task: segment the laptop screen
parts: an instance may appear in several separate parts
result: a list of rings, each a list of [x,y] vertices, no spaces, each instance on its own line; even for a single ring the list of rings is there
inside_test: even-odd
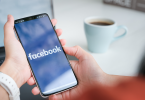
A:
[[[54,18],[53,13],[52,0],[0,0],[0,47],[3,47],[4,45],[3,41],[4,39],[4,33],[3,29],[5,22],[6,24],[7,19],[7,15],[10,14],[14,16],[14,19],[17,19],[22,18],[27,16],[36,15],[42,13],[47,13],[50,17],[51,19]]]

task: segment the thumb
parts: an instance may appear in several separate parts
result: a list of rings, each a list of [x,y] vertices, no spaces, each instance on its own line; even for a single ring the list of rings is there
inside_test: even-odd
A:
[[[8,15],[7,17],[7,21],[5,25],[4,26],[4,41],[8,41],[15,38],[14,32],[13,27],[14,29],[14,19],[12,15]]]
[[[89,55],[88,54],[87,52],[83,50],[80,46],[76,46],[72,47],[63,47],[66,54],[73,56],[74,56],[80,60],[87,59]]]

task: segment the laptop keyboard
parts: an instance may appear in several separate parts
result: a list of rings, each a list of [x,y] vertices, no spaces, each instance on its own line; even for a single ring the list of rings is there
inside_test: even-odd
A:
[[[4,61],[5,58],[3,57],[4,58],[0,58],[0,67]]]

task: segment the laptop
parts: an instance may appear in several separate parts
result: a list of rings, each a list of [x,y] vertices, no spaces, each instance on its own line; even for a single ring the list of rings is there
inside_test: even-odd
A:
[[[5,51],[4,47],[0,47],[0,67],[1,65],[4,61],[5,57]]]
[[[54,18],[53,4],[52,0],[0,0],[0,67],[3,62],[4,62],[5,56],[4,41],[3,43],[4,37],[4,33],[3,29],[5,22],[6,24],[7,19],[7,15],[10,14],[14,16],[14,19],[17,19],[29,16],[43,13],[47,13],[50,17],[51,19]]]

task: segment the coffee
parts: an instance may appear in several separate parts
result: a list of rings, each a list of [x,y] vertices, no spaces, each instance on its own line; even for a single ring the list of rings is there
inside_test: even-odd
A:
[[[105,26],[112,25],[114,23],[104,22],[90,22],[90,24],[96,25]]]
[[[94,17],[89,17],[84,20],[84,28],[87,41],[89,51],[93,52],[94,53],[102,53],[108,50],[110,44],[114,41],[119,39],[123,37],[127,34],[128,29],[124,26],[117,26],[116,22],[113,20],[106,18],[95,17],[93,16]],[[115,37],[114,36],[118,30],[121,30],[119,29],[124,29],[125,31],[122,35]]]

